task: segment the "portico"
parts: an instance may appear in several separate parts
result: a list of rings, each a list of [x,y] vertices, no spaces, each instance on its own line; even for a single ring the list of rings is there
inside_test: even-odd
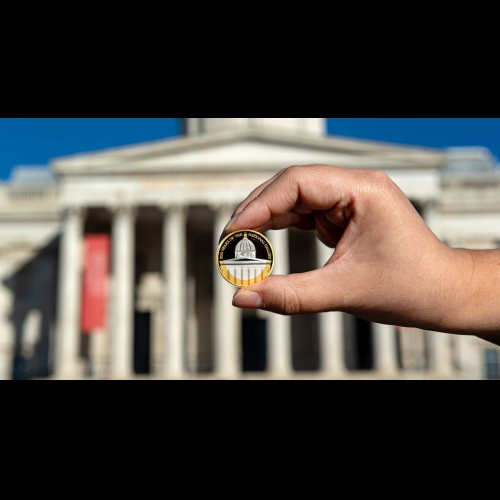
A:
[[[100,378],[128,379],[143,375],[156,378],[179,379],[198,377],[211,377],[232,379],[244,377],[289,378],[308,376],[332,378],[352,378],[355,368],[365,366],[358,358],[357,350],[351,354],[351,364],[347,360],[345,314],[335,312],[318,315],[311,328],[303,320],[261,312],[257,314],[265,321],[267,344],[265,348],[266,368],[258,373],[243,372],[244,358],[247,354],[242,344],[242,332],[246,320],[241,311],[231,306],[235,288],[224,281],[216,270],[214,249],[222,230],[234,211],[234,205],[216,205],[212,207],[167,206],[163,204],[157,207],[114,207],[110,210],[70,209],[65,212],[61,245],[60,275],[65,284],[64,293],[59,295],[59,310],[66,313],[59,316],[58,347],[54,373],[55,378],[80,378],[89,373]],[[67,258],[71,248],[81,252],[85,230],[97,227],[98,213],[107,214],[112,243],[113,270],[110,282],[109,308],[110,312],[107,328],[90,336],[90,354],[82,356],[79,318],[81,313],[79,297],[81,270],[76,259]],[[373,374],[383,378],[398,378],[401,374],[396,327],[382,325],[371,325]],[[301,261],[314,261],[317,267],[324,265],[334,252],[318,242],[312,255],[296,249],[290,242],[289,230],[270,233],[277,262],[276,274],[289,274],[290,258]],[[451,349],[447,335],[427,333],[430,341],[431,364],[428,373],[443,377],[452,376]],[[136,371],[138,350],[148,336],[148,370],[141,373]],[[308,345],[317,331],[319,341],[316,362],[311,363]],[[197,257],[203,262],[193,267],[197,254],[196,244],[208,235],[208,244],[198,246],[200,252],[206,251],[212,242],[211,254]],[[151,317],[146,330],[136,322],[139,311]],[[292,335],[294,320],[299,322],[297,336]],[[196,218],[203,213],[201,231]],[[99,359],[92,353],[99,349]],[[302,236],[294,232],[294,239]],[[356,336],[356,328],[351,333]]]

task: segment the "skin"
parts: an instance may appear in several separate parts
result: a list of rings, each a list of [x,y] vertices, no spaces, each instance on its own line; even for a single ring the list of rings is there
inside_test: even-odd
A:
[[[397,185],[385,174],[377,171],[346,169],[324,165],[290,166],[256,189],[238,208],[225,230],[227,234],[244,229],[252,229],[263,232],[291,227],[316,232],[317,238],[336,251],[324,268],[307,273],[285,276],[273,276],[263,282],[238,291],[232,303],[236,308],[263,309],[279,314],[288,315],[340,311],[374,322],[463,335],[475,335],[500,346],[500,251],[473,251],[449,248],[435,236]]]

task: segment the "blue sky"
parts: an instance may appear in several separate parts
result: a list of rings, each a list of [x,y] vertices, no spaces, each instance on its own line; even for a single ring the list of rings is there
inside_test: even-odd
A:
[[[7,178],[12,168],[17,165],[46,165],[50,158],[60,156],[174,136],[179,133],[179,118],[0,118],[0,179]],[[496,156],[500,158],[500,118],[328,118],[328,129],[331,134],[386,141],[435,147],[464,146],[485,146],[491,149]]]

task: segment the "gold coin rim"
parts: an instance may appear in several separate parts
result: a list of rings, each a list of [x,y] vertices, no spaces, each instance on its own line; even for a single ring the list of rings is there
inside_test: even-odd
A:
[[[233,286],[240,289],[246,287],[241,287],[233,283],[226,278],[221,272],[219,264],[219,257],[220,251],[226,240],[232,236],[236,233],[244,232],[250,233],[254,233],[258,235],[264,239],[268,243],[271,250],[272,256],[272,263],[268,278],[270,276],[271,276],[274,269],[275,260],[275,256],[274,249],[271,242],[266,236],[259,232],[254,230],[248,229],[244,229],[242,230],[234,231],[234,232],[226,236],[219,245],[216,255],[216,263],[217,269],[220,275],[225,281],[229,283]]]

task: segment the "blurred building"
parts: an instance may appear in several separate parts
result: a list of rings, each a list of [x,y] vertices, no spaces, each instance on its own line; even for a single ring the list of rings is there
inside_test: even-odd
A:
[[[215,253],[219,238],[235,207],[257,186],[288,165],[320,163],[385,171],[404,191],[437,235],[450,246],[487,249],[500,247],[500,177],[490,152],[484,149],[435,150],[327,136],[325,118],[184,118],[185,137],[53,160],[49,168],[17,167],[8,182],[0,186],[0,378],[181,378],[473,378],[499,378],[499,350],[478,339],[373,324],[339,313],[286,318],[262,312],[243,312],[231,306],[234,289],[216,274]],[[276,274],[304,272],[325,264],[333,253],[309,235],[292,230],[270,234],[276,253]]]

